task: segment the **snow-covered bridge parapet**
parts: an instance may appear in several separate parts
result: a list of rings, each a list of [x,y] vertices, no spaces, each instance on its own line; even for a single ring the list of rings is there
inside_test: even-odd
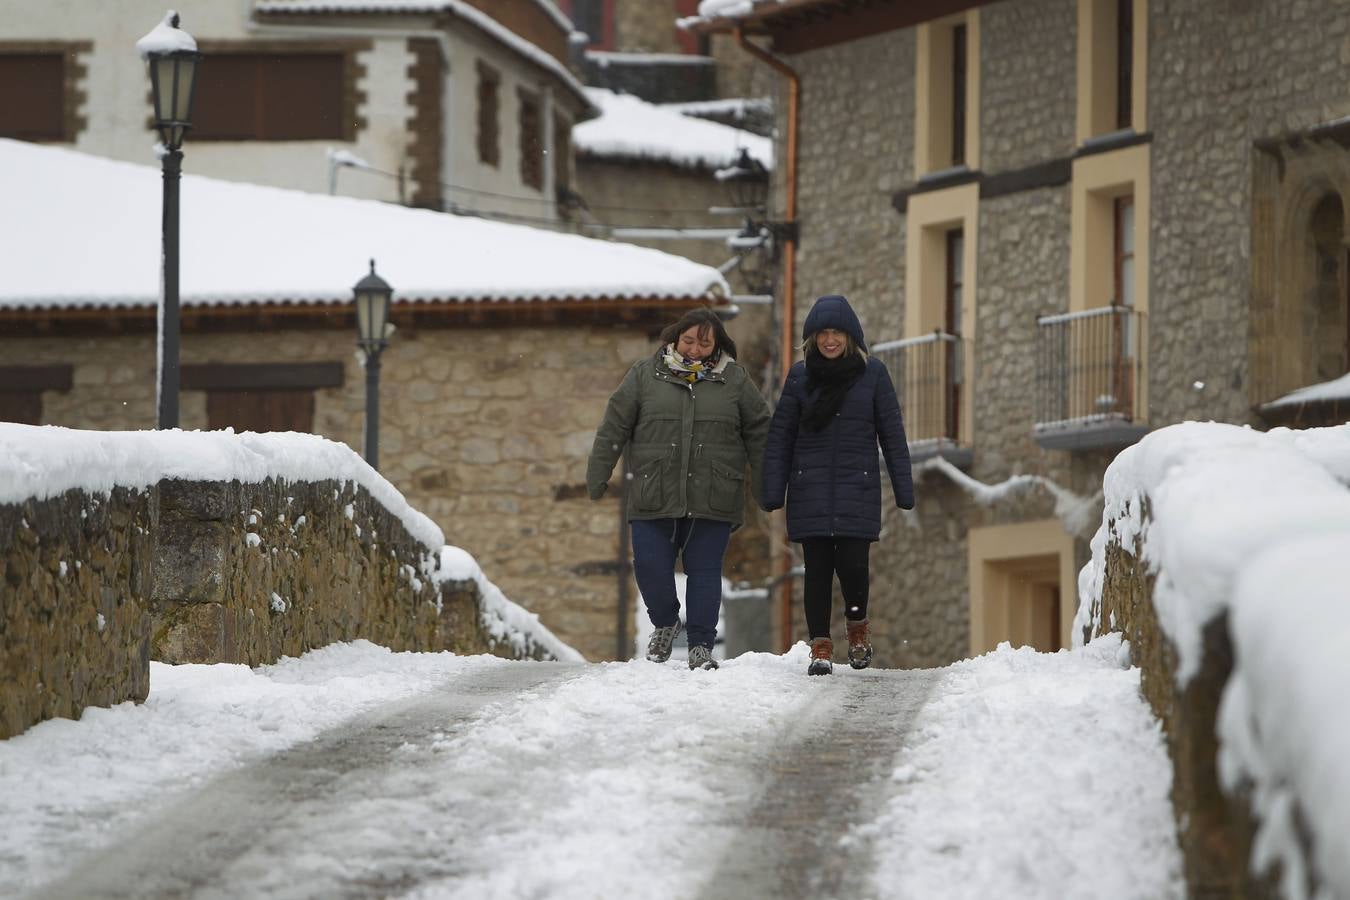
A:
[[[1264,433],[1216,423],[1189,423],[1160,430],[1122,453],[1106,471],[1103,522],[1092,542],[1093,558],[1080,575],[1077,637],[1087,639],[1112,631],[1124,632],[1133,662],[1141,667],[1143,691],[1164,725],[1173,761],[1173,800],[1190,896],[1292,897],[1350,896],[1350,859],[1341,850],[1350,822],[1350,779],[1344,778],[1344,760],[1350,757],[1350,726],[1342,712],[1350,679],[1350,439],[1350,427]]]
[[[53,716],[77,716],[84,707],[146,698],[149,661],[264,664],[336,641],[363,638],[397,650],[438,650],[542,658],[579,658],[530,615],[501,596],[463,552],[446,546],[440,529],[347,447],[311,435],[156,432],[89,432],[0,424],[0,718],[0,739]]]

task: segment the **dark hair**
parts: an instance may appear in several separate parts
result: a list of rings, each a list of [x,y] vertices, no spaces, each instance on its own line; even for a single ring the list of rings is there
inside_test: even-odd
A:
[[[738,355],[735,343],[727,333],[721,319],[709,308],[696,308],[685,313],[678,321],[662,330],[658,339],[664,344],[676,343],[680,335],[691,328],[697,327],[700,338],[711,331],[714,338],[714,349],[717,354],[726,354],[734,359]]]

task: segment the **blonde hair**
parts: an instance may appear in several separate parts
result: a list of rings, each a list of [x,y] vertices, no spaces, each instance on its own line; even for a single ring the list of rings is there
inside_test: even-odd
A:
[[[819,331],[808,334],[802,343],[799,348],[804,355],[811,352],[819,352],[816,341]],[[865,359],[867,358],[867,353],[859,348],[856,341],[846,332],[841,331],[845,339],[845,356],[856,352]]]

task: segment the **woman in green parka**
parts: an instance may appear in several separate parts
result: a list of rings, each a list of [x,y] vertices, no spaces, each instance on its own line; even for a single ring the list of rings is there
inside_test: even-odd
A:
[[[635,363],[610,399],[588,460],[587,481],[590,498],[600,500],[619,456],[625,456],[626,510],[631,530],[635,576],[654,629],[646,657],[659,664],[669,659],[673,642],[681,626],[674,574],[676,558],[681,558],[687,579],[685,599],[690,668],[717,668],[711,656],[720,609],[722,561],[731,531],[742,523],[747,483],[758,503],[762,458],[771,414],[767,404],[743,367],[735,361],[736,346],[715,314],[705,308],[690,311],[662,332],[657,353]]]

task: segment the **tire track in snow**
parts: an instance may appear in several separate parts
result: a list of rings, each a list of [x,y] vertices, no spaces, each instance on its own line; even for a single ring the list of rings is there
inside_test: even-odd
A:
[[[837,673],[787,730],[763,763],[767,778],[757,804],[743,811],[726,810],[736,822],[736,838],[726,849],[701,896],[707,900],[737,897],[811,898],[838,897],[865,898],[871,894],[869,879],[874,866],[872,849],[867,839],[854,836],[845,842],[850,826],[872,821],[897,789],[889,777],[915,720],[940,676],[937,669]]]
[[[452,736],[470,727],[478,715],[492,703],[512,701],[525,692],[555,690],[568,680],[586,675],[588,668],[570,663],[523,663],[447,680],[444,690],[408,699],[382,710],[357,717],[308,742],[217,777],[184,796],[124,838],[78,862],[72,871],[28,895],[36,900],[196,897],[364,897],[396,894],[443,870],[453,861],[443,845],[414,844],[383,859],[380,866],[353,878],[351,871],[311,857],[311,877],[297,880],[276,869],[287,856],[305,857],[305,846],[285,846],[294,834],[323,833],[322,819],[342,812],[350,817],[341,826],[354,851],[371,836],[349,828],[351,808],[382,788],[381,804],[416,803],[431,785],[419,785],[414,777],[386,778],[399,769],[398,753],[407,745]]]

